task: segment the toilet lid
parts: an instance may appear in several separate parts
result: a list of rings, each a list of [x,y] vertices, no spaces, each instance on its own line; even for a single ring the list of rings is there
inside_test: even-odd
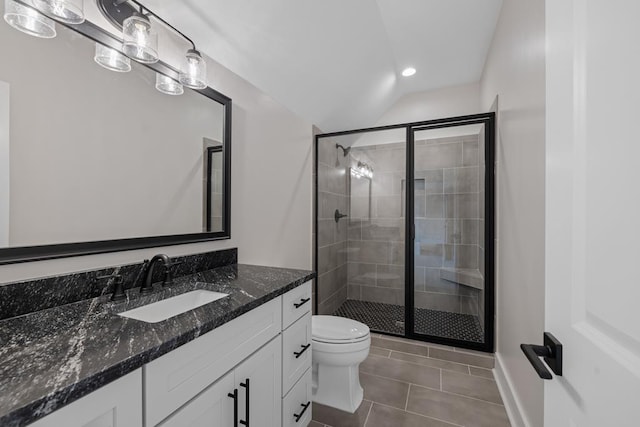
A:
[[[361,341],[369,336],[370,331],[368,326],[360,322],[354,320],[336,316],[316,315],[312,317],[312,339],[325,342],[345,343]]]

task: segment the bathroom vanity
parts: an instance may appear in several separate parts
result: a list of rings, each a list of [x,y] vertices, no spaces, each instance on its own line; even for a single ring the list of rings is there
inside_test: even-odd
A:
[[[0,355],[0,426],[152,427],[156,426],[307,426],[311,419],[311,283],[314,273],[306,271],[233,264],[177,278],[173,286],[162,288],[157,283],[153,294],[142,296],[129,289],[127,302],[113,303],[104,296],[52,308],[0,321],[0,337],[4,343]],[[223,292],[227,296],[166,320],[150,323],[121,316],[122,312],[194,290]]]

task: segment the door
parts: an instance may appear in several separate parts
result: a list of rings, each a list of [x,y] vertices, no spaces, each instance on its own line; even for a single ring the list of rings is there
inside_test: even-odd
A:
[[[233,372],[230,372],[212,385],[194,399],[179,410],[159,425],[163,427],[200,427],[223,426],[233,426],[234,416],[234,400],[238,398],[239,391],[234,384],[234,377]]]
[[[282,352],[281,343],[281,336],[279,335],[239,365],[235,370],[235,380],[239,395],[239,420],[246,427],[281,427],[281,421]]]
[[[493,135],[494,119],[492,114],[455,119],[445,119],[433,124],[413,126],[410,134],[409,167],[407,173],[414,178],[408,180],[407,196],[407,218],[414,226],[409,235],[412,241],[407,250],[409,291],[406,296],[408,336],[435,342],[488,351],[493,351],[493,296],[494,170],[485,166],[494,163]]]
[[[640,146],[637,126],[640,110],[640,28],[637,19],[640,14],[640,2],[624,0],[553,0],[546,2],[547,53],[546,278],[546,329],[562,342],[564,350],[563,375],[545,383],[545,425],[549,427],[636,426],[640,423],[640,284],[638,277],[640,230]]]

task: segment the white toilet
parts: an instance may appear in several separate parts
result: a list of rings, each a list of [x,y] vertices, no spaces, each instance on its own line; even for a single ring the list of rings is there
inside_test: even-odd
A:
[[[369,327],[362,323],[349,319],[335,316],[315,315],[312,319],[313,402],[328,406],[352,413],[356,411],[363,399],[363,391],[359,379],[359,366],[368,356],[371,341]]]

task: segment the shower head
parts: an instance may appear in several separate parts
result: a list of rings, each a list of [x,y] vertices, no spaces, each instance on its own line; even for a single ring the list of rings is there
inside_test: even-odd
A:
[[[351,149],[351,147],[345,147],[339,144],[336,144],[336,148],[338,149],[338,148],[343,150],[343,156],[345,156],[346,157],[349,153]]]

